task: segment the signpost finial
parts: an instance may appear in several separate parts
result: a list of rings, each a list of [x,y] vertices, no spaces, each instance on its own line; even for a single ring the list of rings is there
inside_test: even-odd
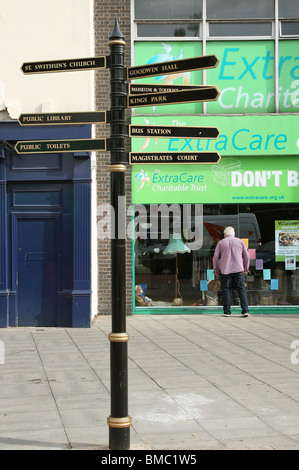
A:
[[[124,41],[124,37],[120,30],[118,19],[116,17],[113,30],[109,39],[111,41]]]

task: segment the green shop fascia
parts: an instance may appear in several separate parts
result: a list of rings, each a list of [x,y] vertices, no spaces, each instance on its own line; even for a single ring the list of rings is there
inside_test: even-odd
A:
[[[132,139],[132,152],[149,153],[155,154],[157,163],[132,164],[132,204],[147,207],[165,205],[182,204],[214,205],[218,207],[227,205],[246,206],[271,204],[272,211],[275,204],[297,207],[298,217],[281,226],[274,213],[272,224],[273,242],[271,255],[288,276],[286,281],[276,275],[277,269],[267,264],[259,254],[263,246],[251,245],[249,236],[249,247],[253,276],[249,276],[248,287],[253,277],[259,278],[259,290],[267,289],[272,296],[269,305],[254,299],[251,310],[254,313],[298,313],[299,305],[299,284],[297,280],[299,269],[299,205],[299,157],[299,115],[270,115],[226,116],[136,116],[132,117],[132,124],[137,125],[164,126],[210,126],[219,128],[219,135],[217,139],[212,139],[145,137]],[[201,259],[202,269],[194,282],[194,260],[189,274],[190,290],[197,292],[202,302],[185,301],[185,294],[183,305],[174,305],[172,299],[159,296],[159,290],[164,282],[166,289],[174,289],[177,282],[183,290],[184,280],[176,279],[176,267],[162,272],[149,271],[148,266],[143,258],[150,242],[137,237],[134,242],[134,284],[143,287],[145,296],[150,299],[151,305],[139,306],[135,296],[134,313],[152,313],[221,313],[221,302],[213,305],[207,303],[210,281],[214,280],[210,262],[204,266]],[[216,152],[222,157],[217,164],[166,164],[158,158],[160,154],[177,152],[183,155],[193,152]],[[279,240],[292,231],[293,246],[289,251],[281,249]],[[279,290],[284,289],[287,281],[289,290],[293,284],[292,300],[279,301]],[[242,238],[247,239],[246,231],[237,233]],[[218,225],[226,225],[222,218]],[[216,222],[220,220],[220,216],[216,216]],[[231,219],[227,218],[227,226]],[[263,233],[258,235],[263,239]],[[202,252],[199,250],[192,255]]]

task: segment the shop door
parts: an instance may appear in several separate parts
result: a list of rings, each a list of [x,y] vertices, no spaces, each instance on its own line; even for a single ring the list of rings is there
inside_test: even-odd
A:
[[[17,218],[17,264],[16,281],[18,326],[56,326],[57,322],[57,219],[52,217],[41,217],[23,218]]]

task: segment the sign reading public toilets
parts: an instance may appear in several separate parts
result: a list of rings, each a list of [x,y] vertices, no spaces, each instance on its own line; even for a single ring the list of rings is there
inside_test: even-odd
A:
[[[15,146],[15,150],[18,154],[55,153],[79,152],[84,151],[106,151],[106,139],[73,139],[71,140],[54,140],[44,141],[40,140],[32,141],[18,141]]]

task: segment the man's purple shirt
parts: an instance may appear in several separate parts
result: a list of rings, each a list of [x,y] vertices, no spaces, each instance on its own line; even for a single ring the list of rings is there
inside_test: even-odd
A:
[[[233,273],[246,272],[249,270],[250,262],[249,255],[246,246],[242,240],[236,237],[232,236],[228,236],[223,239],[219,241],[216,247],[213,259],[213,269],[217,271],[219,268],[219,259],[220,261],[220,269],[222,274],[229,274]]]

